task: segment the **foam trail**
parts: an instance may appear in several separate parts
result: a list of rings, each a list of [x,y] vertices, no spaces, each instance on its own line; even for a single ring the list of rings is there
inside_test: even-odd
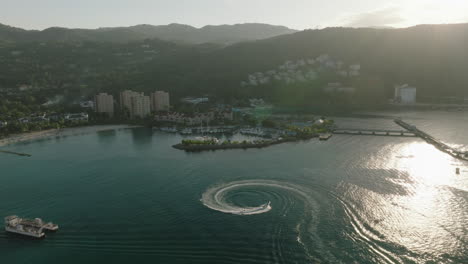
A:
[[[291,195],[304,203],[303,213],[297,226],[296,225],[297,241],[304,249],[307,256],[313,261],[319,255],[321,260],[333,263],[339,262],[334,252],[330,251],[328,246],[318,234],[317,226],[318,218],[323,202],[327,200],[338,202],[342,207],[360,243],[364,244],[373,255],[382,263],[398,263],[400,258],[378,244],[384,242],[378,236],[374,234],[374,230],[368,228],[363,219],[353,212],[346,202],[339,197],[328,191],[320,191],[320,188],[307,188],[290,183],[271,180],[246,180],[244,181],[237,181],[221,185],[214,186],[209,188],[202,194],[201,201],[206,207],[224,213],[239,215],[253,215],[267,213],[272,209],[270,202],[256,207],[244,207],[236,205],[229,201],[227,194],[246,187],[266,187],[286,191]],[[286,207],[290,204],[279,204],[278,206]],[[253,193],[257,193],[257,190],[252,190]]]
[[[256,207],[242,207],[231,204],[224,200],[225,194],[234,189],[242,187],[251,186],[265,186],[264,183],[244,181],[240,182],[234,182],[227,185],[213,187],[207,190],[202,196],[201,200],[204,205],[209,208],[220,212],[238,215],[252,215],[266,213],[272,209],[270,202]]]
[[[234,182],[224,185],[212,187],[205,191],[202,196],[201,200],[204,205],[209,208],[220,212],[238,215],[249,215],[262,214],[267,212],[272,209],[270,202],[256,207],[243,207],[239,206],[229,203],[225,200],[225,194],[226,194],[234,189],[245,187],[259,186],[260,187],[273,187],[298,192],[304,194],[300,190],[298,186],[290,186],[280,182],[263,180],[259,180],[255,181],[240,181]]]

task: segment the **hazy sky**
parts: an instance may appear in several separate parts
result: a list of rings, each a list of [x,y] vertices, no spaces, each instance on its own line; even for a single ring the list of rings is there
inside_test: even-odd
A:
[[[173,23],[181,23],[196,26],[256,22],[283,25],[296,29],[319,28],[330,26],[387,26],[402,27],[426,23],[453,23],[468,22],[468,0],[396,0],[392,1],[384,0],[0,0],[0,23],[30,29],[42,29],[53,26],[80,28],[91,28],[115,26],[126,26],[140,24],[150,24],[157,25]]]

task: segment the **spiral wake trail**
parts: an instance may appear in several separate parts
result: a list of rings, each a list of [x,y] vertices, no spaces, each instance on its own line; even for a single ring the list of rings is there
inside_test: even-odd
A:
[[[201,201],[206,207],[219,212],[236,215],[254,215],[267,213],[275,209],[285,217],[289,207],[293,204],[291,197],[296,198],[303,203],[304,208],[293,232],[297,233],[297,242],[303,248],[306,255],[313,261],[320,261],[322,260],[339,263],[340,257],[327,246],[327,241],[319,235],[318,224],[323,205],[323,200],[329,199],[340,206],[346,221],[351,228],[354,237],[353,242],[364,246],[366,250],[382,263],[399,263],[399,258],[380,245],[385,243],[368,226],[360,216],[344,201],[339,197],[329,191],[309,188],[285,182],[272,180],[247,180],[243,181],[237,181],[214,186],[207,189],[202,195]],[[269,203],[256,206],[241,206],[230,200],[229,194],[235,192],[244,191],[249,188],[254,192],[259,192],[265,188],[286,191],[287,194],[279,192],[273,192],[275,196],[281,197],[282,204]],[[281,256],[283,252],[275,252],[276,256]],[[276,246],[275,250],[281,251],[281,247]]]

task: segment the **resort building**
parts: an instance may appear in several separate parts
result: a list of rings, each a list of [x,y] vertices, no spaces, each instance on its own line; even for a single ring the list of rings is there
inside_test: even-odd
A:
[[[151,94],[151,110],[155,112],[164,111],[168,111],[170,108],[170,100],[169,93],[167,92],[161,91],[157,91]]]
[[[407,84],[403,84],[405,85],[399,85],[395,86],[395,96],[394,100],[396,103],[407,104],[412,104],[416,103],[416,100],[417,90],[415,87],[411,87]]]
[[[184,103],[186,103],[196,105],[198,104],[205,103],[209,102],[209,98],[205,97],[193,98],[195,97],[187,97],[180,100]]]
[[[107,93],[101,93],[95,96],[95,104],[96,112],[101,113],[105,113],[112,117],[114,116],[114,99],[112,95],[108,95]]]
[[[120,105],[120,109],[124,111],[127,110],[127,111],[131,111],[132,105],[132,97],[136,96],[140,96],[144,94],[142,93],[141,93],[129,90],[125,90],[125,91],[120,92],[120,102],[119,100]]]
[[[89,117],[87,113],[72,113],[70,114],[66,114],[64,118],[67,121],[86,121],[86,123],[89,119]]]
[[[192,126],[208,125],[214,122],[216,123],[220,121],[231,121],[235,118],[232,111],[223,110],[225,111],[213,111],[202,113],[195,113],[187,114],[176,112],[169,112],[159,113],[155,115],[155,121],[161,122],[165,122],[181,124]]]
[[[150,102],[150,96],[139,95],[131,97],[131,103],[130,116],[133,118],[137,117],[140,118],[144,118],[150,115],[151,111]]]

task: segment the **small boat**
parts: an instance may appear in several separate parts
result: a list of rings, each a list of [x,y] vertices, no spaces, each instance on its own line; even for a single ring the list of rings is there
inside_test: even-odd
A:
[[[183,129],[180,133],[180,134],[185,135],[189,135],[193,133],[191,128],[187,128]]]
[[[319,138],[321,141],[325,141],[331,138],[332,136],[332,134],[330,133],[326,133],[328,134],[321,134],[319,137]]]
[[[161,131],[171,133],[175,133],[177,132],[177,128],[173,127],[173,128],[164,127],[160,129]]]

